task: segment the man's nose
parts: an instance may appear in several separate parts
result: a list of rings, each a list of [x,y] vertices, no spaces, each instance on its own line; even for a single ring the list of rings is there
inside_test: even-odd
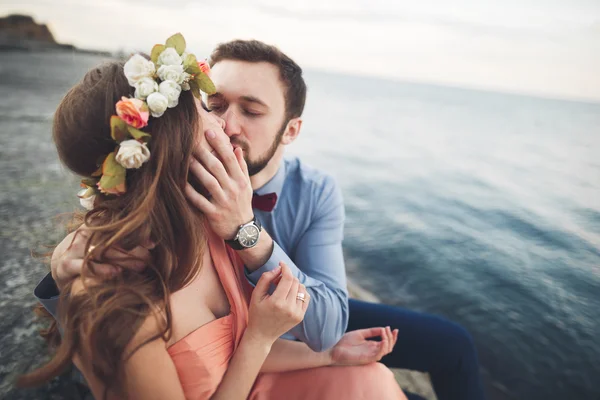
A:
[[[225,124],[224,129],[225,132],[229,137],[240,134],[241,130],[241,126],[240,125],[237,117],[230,107],[224,114],[222,114],[221,118]]]

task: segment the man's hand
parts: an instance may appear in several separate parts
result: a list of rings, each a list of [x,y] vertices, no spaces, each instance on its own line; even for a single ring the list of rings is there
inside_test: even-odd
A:
[[[65,237],[54,250],[51,259],[51,273],[60,291],[68,283],[81,275],[84,261],[86,247],[90,236],[90,233],[83,224],[80,228]],[[114,261],[115,265],[96,263],[93,262],[95,270],[100,276],[111,277],[121,272],[122,267],[137,270],[143,270],[149,262],[151,258],[148,248],[139,246],[130,251],[126,251],[118,247],[108,249],[105,253],[105,258]]]
[[[252,189],[247,166],[241,148],[233,149],[227,136],[222,130],[211,126],[205,133],[208,143],[214,150],[213,152],[199,144],[195,146],[190,166],[190,171],[208,191],[208,196],[198,193],[188,182],[186,186],[186,196],[191,203],[205,214],[213,231],[224,240],[229,240],[234,238],[240,225],[250,222],[253,218],[252,203]]]

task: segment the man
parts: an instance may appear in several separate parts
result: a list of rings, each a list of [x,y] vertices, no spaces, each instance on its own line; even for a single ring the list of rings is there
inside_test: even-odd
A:
[[[397,344],[392,353],[382,360],[388,367],[409,369],[429,372],[438,398],[464,400],[483,398],[476,353],[470,335],[460,326],[440,318],[394,307],[348,299],[342,250],[344,207],[340,189],[331,177],[309,167],[297,159],[284,159],[284,148],[298,137],[301,129],[306,90],[301,68],[292,60],[276,48],[257,41],[234,41],[218,46],[211,55],[212,77],[218,92],[207,99],[207,107],[224,120],[227,138],[209,129],[206,134],[210,144],[220,153],[230,157],[225,147],[241,147],[248,166],[251,185],[255,195],[251,204],[243,186],[230,177],[222,162],[212,153],[197,148],[190,170],[209,192],[202,194],[188,186],[186,193],[190,201],[205,214],[213,230],[236,250],[246,265],[246,278],[254,285],[263,273],[273,269],[283,260],[306,287],[312,299],[304,321],[288,333],[288,338],[302,340],[317,352],[333,347],[345,331],[378,326],[389,326],[400,331]],[[54,257],[53,272],[58,281],[79,273],[81,254],[71,249]],[[47,298],[56,293],[43,293],[46,286],[42,283],[36,290],[38,297]]]

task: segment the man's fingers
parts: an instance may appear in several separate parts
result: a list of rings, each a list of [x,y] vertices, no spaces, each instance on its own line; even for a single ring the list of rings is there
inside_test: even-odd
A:
[[[207,190],[211,195],[214,198],[218,201],[223,201],[225,197],[223,190],[219,182],[199,161],[192,157],[190,161],[189,169],[199,181]]]
[[[197,208],[205,214],[210,214],[216,212],[216,207],[207,199],[201,194],[196,191],[191,184],[186,182],[185,193],[187,199]]]
[[[234,153],[237,159],[239,165],[244,175],[244,177],[249,177],[249,173],[247,164],[244,158],[243,150],[239,147],[238,147],[234,149]]]
[[[149,265],[152,259],[150,251],[146,248],[141,246],[138,246],[133,249],[128,251],[117,247],[107,249],[104,255],[106,260],[123,268],[131,269],[137,271],[142,271]]]
[[[59,289],[63,287],[72,280],[80,277],[83,271],[84,259],[69,259],[62,262],[62,266],[59,270],[56,282],[59,287]],[[111,278],[123,271],[118,267],[110,264],[90,262],[90,269],[93,268],[96,274],[104,278]]]
[[[202,147],[197,147],[194,151],[193,156],[196,160],[200,162],[205,169],[214,177],[215,177],[221,188],[227,188],[229,184],[229,176],[226,169],[222,162],[219,158],[218,152],[214,154],[208,150]]]
[[[242,174],[242,171],[229,139],[223,131],[208,129],[205,133],[205,135],[209,144],[216,152],[220,161],[230,176],[234,179],[239,179]]]

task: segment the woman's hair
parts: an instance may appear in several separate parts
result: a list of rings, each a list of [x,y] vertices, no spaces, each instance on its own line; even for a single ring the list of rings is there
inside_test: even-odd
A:
[[[95,275],[90,252],[86,257],[82,274],[85,289],[71,294],[72,284],[64,288],[59,308],[61,339],[56,329],[46,334],[52,343],[59,343],[56,353],[48,364],[20,379],[19,385],[26,386],[39,384],[60,374],[71,362],[76,353],[91,362],[93,373],[107,388],[121,394],[124,389],[123,365],[135,350],[126,353],[126,348],[144,321],[159,309],[166,317],[161,332],[143,343],[162,337],[168,341],[172,324],[168,299],[171,293],[185,287],[199,270],[205,243],[202,216],[185,201],[184,190],[188,175],[188,166],[196,134],[201,128],[200,116],[191,91],[183,91],[177,106],[167,110],[161,118],[151,118],[145,131],[151,134],[149,145],[151,157],[140,169],[127,169],[125,195],[97,195],[94,209],[88,212],[84,219],[91,231],[87,247],[94,244],[93,261],[101,263],[119,264],[117,260],[108,260],[104,254],[107,248],[117,246],[127,250],[153,242],[152,260],[147,268],[140,272],[125,269],[113,278],[101,278]],[[115,105],[123,96],[132,97],[134,89],[128,84],[121,62],[109,62],[89,71],[82,80],[69,91],[61,102],[54,116],[53,137],[61,161],[76,174],[89,177],[98,169],[98,163],[117,146],[110,136],[110,117],[115,114]],[[86,277],[97,277],[89,283]]]

